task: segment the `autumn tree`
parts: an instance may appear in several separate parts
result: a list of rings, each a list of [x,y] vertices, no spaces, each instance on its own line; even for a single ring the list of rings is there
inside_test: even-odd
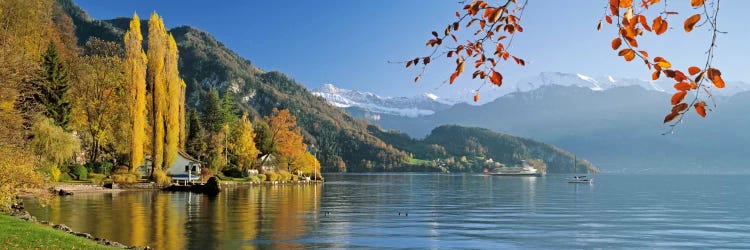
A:
[[[292,167],[294,167],[291,171],[300,175],[309,175],[313,176],[313,179],[318,179],[317,177],[320,173],[320,162],[316,159],[314,155],[309,152],[305,152],[300,159],[297,164]]]
[[[231,149],[237,160],[237,165],[241,171],[245,171],[251,168],[259,153],[254,140],[256,136],[252,125],[245,112],[238,122],[233,132],[232,139]]]
[[[126,91],[125,77],[122,60],[119,56],[122,49],[114,42],[107,42],[97,39],[92,39],[86,43],[87,50],[92,54],[82,55],[76,62],[75,83],[72,87],[73,94],[73,127],[80,131],[84,131],[88,155],[88,162],[97,162],[100,158],[103,148],[109,146],[117,141],[128,140],[127,136],[121,135],[123,123],[127,123],[127,108],[124,101],[128,95]]]
[[[17,198],[19,191],[23,189],[43,189],[45,183],[43,177],[37,169],[33,152],[28,146],[28,137],[25,133],[25,119],[28,115],[23,113],[20,97],[23,88],[39,78],[41,68],[40,59],[51,40],[55,39],[56,34],[51,17],[52,1],[36,0],[2,0],[0,4],[0,47],[0,120],[0,210],[7,211]]]
[[[187,141],[186,106],[186,84],[184,80],[180,78],[180,89],[178,105],[179,105],[179,148],[183,150],[186,148]]]
[[[148,78],[152,97],[151,104],[151,127],[152,131],[151,146],[152,172],[162,168],[164,162],[165,118],[167,99],[166,87],[167,77],[164,70],[167,51],[167,34],[162,19],[154,12],[149,19],[148,27],[149,29],[148,46]]]
[[[130,122],[130,166],[131,173],[135,173],[142,164],[144,159],[144,147],[146,143],[146,77],[147,55],[143,52],[142,43],[143,37],[141,34],[140,21],[138,16],[135,13],[130,23],[130,27],[124,38],[125,50],[125,60],[124,65],[127,87],[129,94],[127,102],[129,108]]]
[[[294,168],[294,164],[301,158],[305,151],[306,146],[303,142],[303,137],[296,123],[296,117],[294,116],[286,109],[279,110],[274,108],[271,115],[266,117],[266,121],[269,126],[273,151],[271,152],[266,152],[266,154],[272,154],[277,160],[279,162],[286,166],[288,171]]]
[[[165,130],[166,136],[165,140],[163,169],[169,168],[176,159],[177,152],[180,147],[180,134],[184,129],[184,123],[180,121],[181,111],[181,96],[183,81],[179,76],[178,65],[178,51],[176,43],[172,35],[167,35],[167,48],[165,64],[166,90],[166,97]]]
[[[701,22],[708,25],[712,33],[711,44],[706,51],[706,61],[699,66],[690,66],[683,70],[675,69],[667,59],[649,52],[639,47],[638,39],[649,34],[657,36],[664,34],[669,30],[669,20],[680,13],[670,11],[666,1],[654,0],[633,1],[629,0],[609,0],[606,4],[605,15],[596,27],[600,30],[605,22],[616,26],[616,34],[610,45],[628,62],[638,57],[651,72],[653,81],[663,76],[677,81],[674,87],[677,92],[671,97],[672,111],[664,118],[664,123],[671,123],[672,128],[682,120],[684,114],[692,108],[702,117],[706,116],[706,99],[712,99],[709,82],[713,83],[713,87],[723,88],[725,84],[718,69],[712,67],[712,63],[718,30],[717,21],[720,0],[713,1],[709,6],[704,0],[689,0],[694,12],[682,22],[682,30],[689,33]],[[418,82],[430,62],[443,57],[455,62],[455,68],[448,78],[449,84],[453,84],[465,71],[467,67],[472,67],[471,76],[498,87],[503,85],[503,74],[499,68],[506,60],[524,67],[526,62],[515,55],[511,49],[514,36],[524,31],[521,22],[528,0],[508,0],[494,1],[475,0],[460,2],[464,7],[455,13],[455,19],[439,31],[433,31],[425,46],[432,47],[430,54],[402,62],[408,68],[412,66],[421,68],[414,81]],[[689,91],[694,93],[693,98],[683,102]],[[479,100],[479,88],[473,98],[475,102]],[[468,28],[468,33],[457,32]],[[656,8],[657,3],[663,5]],[[655,14],[652,19],[649,14]]]

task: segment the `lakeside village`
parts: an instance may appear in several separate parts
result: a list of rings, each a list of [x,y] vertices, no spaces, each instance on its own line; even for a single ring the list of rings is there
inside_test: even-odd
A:
[[[59,184],[90,184],[126,187],[138,184],[161,187],[174,183],[202,183],[215,176],[220,181],[249,182],[274,182],[321,181],[320,164],[316,157],[316,147],[311,143],[307,144],[291,110],[273,108],[266,117],[242,112],[229,94],[221,95],[215,89],[200,97],[201,104],[188,110],[185,103],[186,85],[178,69],[178,50],[173,36],[167,32],[162,19],[155,12],[146,25],[149,35],[148,42],[143,39],[139,17],[135,15],[121,44],[92,38],[79,48],[74,37],[57,31],[56,23],[48,18],[36,18],[31,14],[18,29],[3,29],[1,35],[12,42],[2,44],[3,57],[0,61],[0,75],[6,76],[0,88],[0,121],[0,172],[4,173],[0,200],[3,210],[8,210],[21,192],[37,192]],[[48,27],[51,32],[42,33],[40,27]]]

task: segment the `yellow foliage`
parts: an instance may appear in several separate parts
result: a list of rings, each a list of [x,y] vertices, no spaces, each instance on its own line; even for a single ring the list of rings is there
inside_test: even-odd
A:
[[[180,129],[180,99],[182,80],[179,76],[178,65],[178,51],[176,43],[172,35],[167,35],[167,49],[165,63],[166,91],[166,111],[165,116],[166,124],[165,128],[166,136],[166,142],[164,150],[164,164],[162,169],[168,169],[176,159],[177,153],[180,142],[180,131],[185,129]]]
[[[247,113],[244,113],[242,117],[239,121],[234,131],[233,142],[231,145],[233,153],[237,156],[237,166],[243,171],[249,169],[257,158],[259,151],[256,147],[254,140],[255,134],[251,123],[247,117]]]
[[[135,173],[142,164],[144,159],[144,147],[146,143],[146,72],[147,58],[144,54],[142,46],[143,37],[141,33],[139,17],[135,13],[130,23],[130,28],[125,36],[125,60],[124,67],[130,96],[128,102],[130,114],[131,129],[130,134],[130,155],[131,173]]]
[[[32,159],[26,155],[21,151],[16,151],[11,148],[4,147],[0,149],[0,211],[7,211],[14,202],[20,190],[27,189],[43,189],[45,182],[42,175],[34,168]],[[43,195],[41,198],[49,198]]]
[[[132,173],[118,173],[120,174],[116,174],[112,175],[112,178],[113,182],[117,183],[128,184],[136,183],[140,177],[138,174]]]
[[[50,175],[52,179],[52,181],[56,182],[60,181],[60,177],[62,173],[61,173],[60,169],[55,166],[53,166],[50,171]]]
[[[163,184],[167,184],[171,183],[171,177],[168,176],[165,171],[161,170],[154,170],[153,174],[153,178],[156,183]]]
[[[151,88],[152,104],[152,139],[152,151],[153,169],[163,169],[164,157],[165,124],[164,120],[166,109],[166,78],[164,68],[167,47],[166,32],[162,19],[154,12],[149,21],[148,58],[148,73]]]
[[[187,139],[186,130],[186,110],[185,103],[186,89],[186,85],[183,79],[180,79],[180,84],[179,107],[179,146],[181,149],[185,149]]]

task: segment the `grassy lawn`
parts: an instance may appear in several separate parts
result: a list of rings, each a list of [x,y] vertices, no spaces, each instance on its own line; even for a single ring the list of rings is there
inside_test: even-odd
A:
[[[4,214],[0,214],[0,249],[117,249],[107,247],[100,245],[93,241],[62,232],[45,226],[27,222]]]

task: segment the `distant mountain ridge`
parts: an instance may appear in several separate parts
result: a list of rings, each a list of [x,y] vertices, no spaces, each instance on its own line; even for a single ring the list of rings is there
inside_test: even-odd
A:
[[[750,169],[743,167],[750,152],[744,144],[750,142],[750,118],[743,115],[750,111],[750,92],[741,92],[729,97],[716,98],[717,106],[705,120],[690,112],[683,123],[679,124],[674,135],[661,135],[671,129],[662,123],[663,118],[670,109],[670,93],[647,90],[639,86],[616,87],[603,91],[596,91],[586,87],[572,86],[547,85],[531,91],[509,94],[481,106],[458,104],[436,114],[415,119],[388,117],[375,122],[384,128],[398,130],[416,137],[427,136],[433,128],[446,124],[481,127],[529,138],[559,146],[590,160],[605,172],[645,173],[750,173]]]
[[[337,107],[344,108],[355,112],[360,111],[372,115],[368,118],[376,120],[374,115],[389,115],[409,117],[416,117],[434,114],[435,112],[449,108],[455,103],[449,100],[444,100],[433,94],[427,93],[418,96],[410,97],[382,97],[373,93],[338,88],[332,84],[325,84],[320,87],[312,91],[313,95],[319,96],[325,98],[328,102]]]

